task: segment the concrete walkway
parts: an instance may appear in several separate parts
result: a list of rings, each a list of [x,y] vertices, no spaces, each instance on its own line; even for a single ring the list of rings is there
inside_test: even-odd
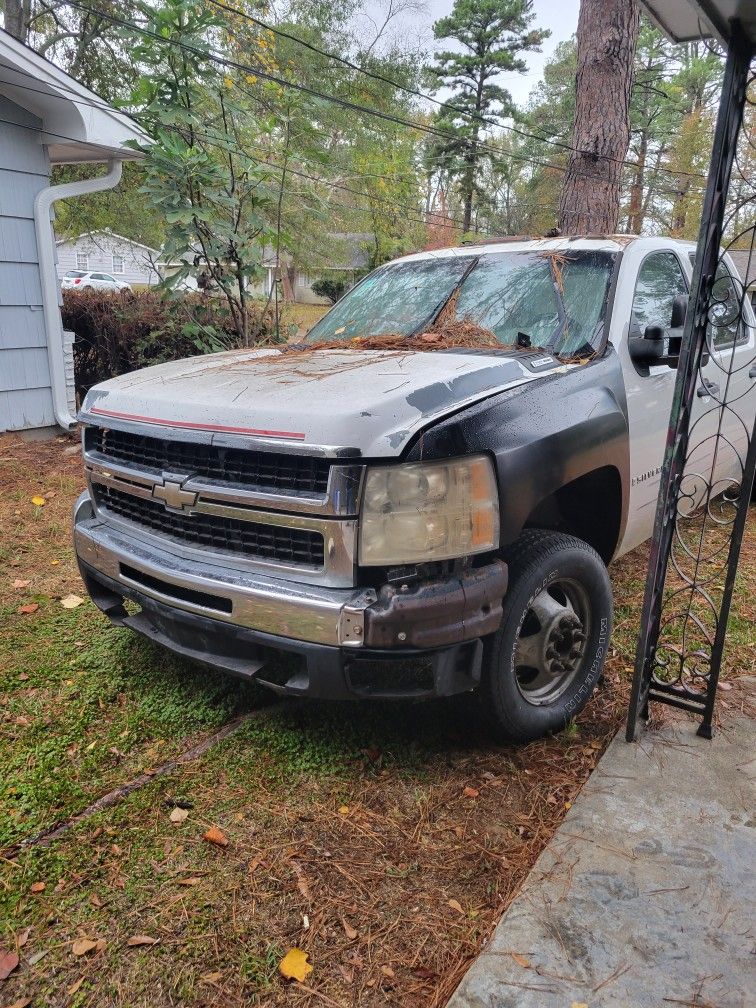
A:
[[[629,745],[617,735],[490,940],[449,1002],[448,1008],[745,1008],[756,1005],[756,958],[753,941],[756,900],[756,847],[754,840],[756,781],[756,723],[740,719],[720,728],[712,742],[697,738],[688,722],[643,734],[639,743]]]

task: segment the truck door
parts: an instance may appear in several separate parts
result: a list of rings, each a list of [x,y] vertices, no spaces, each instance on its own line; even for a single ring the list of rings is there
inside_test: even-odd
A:
[[[707,341],[711,352],[696,388],[696,422],[691,431],[691,444],[699,446],[695,451],[708,468],[700,475],[709,482],[714,496],[739,488],[756,406],[756,374],[753,363],[756,352],[756,333],[751,306],[731,262],[726,257],[718,267],[713,292]]]
[[[624,253],[612,317],[611,339],[621,359],[627,396],[630,448],[630,482],[628,520],[619,552],[624,553],[646,540],[652,534],[676,371],[666,365],[637,366],[630,357],[627,342],[629,336],[642,335],[648,325],[659,325],[667,329],[671,325],[673,300],[677,295],[688,293],[688,284],[682,261],[671,249],[649,249],[642,239],[634,244]]]

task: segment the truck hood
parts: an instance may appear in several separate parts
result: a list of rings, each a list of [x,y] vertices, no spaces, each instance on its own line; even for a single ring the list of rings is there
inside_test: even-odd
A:
[[[548,354],[486,354],[455,351],[442,352],[339,350],[300,352],[273,350],[231,351],[158,365],[103,382],[89,391],[81,412],[81,421],[116,427],[168,429],[185,439],[270,446],[289,444],[328,448],[340,455],[383,457],[399,456],[413,436],[434,421],[497,392],[528,383],[565,366]]]

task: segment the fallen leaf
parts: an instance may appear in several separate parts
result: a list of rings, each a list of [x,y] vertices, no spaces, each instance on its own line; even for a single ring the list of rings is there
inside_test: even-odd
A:
[[[17,610],[18,613],[25,614],[31,614],[35,612],[39,609],[39,604],[35,603],[29,603],[19,607]]]
[[[30,585],[30,580],[16,579],[12,583],[12,588],[17,589],[24,588]]]
[[[22,997],[6,1007],[9,1008],[27,1008],[32,1002],[32,998],[24,998]]]
[[[524,956],[518,953],[512,952],[511,956],[516,963],[525,969],[530,969],[531,965],[528,959]]]
[[[32,893],[39,893],[43,892],[46,888],[46,884],[40,881],[31,884],[28,890]]]
[[[69,996],[75,994],[80,988],[84,981],[85,977],[82,976],[74,983],[68,988],[67,993]]]
[[[169,818],[171,822],[178,824],[184,822],[188,817],[189,813],[187,809],[176,807],[171,811]]]
[[[448,906],[453,909],[460,914],[464,914],[464,911],[461,905],[457,900],[452,898],[448,900]]]
[[[0,950],[0,981],[5,979],[19,966],[19,955],[14,951]]]
[[[718,685],[718,689],[725,691],[730,691],[732,688],[732,684],[729,682],[719,680]]]
[[[202,880],[198,877],[189,877],[177,881],[177,884],[183,886],[193,886],[199,884]]]
[[[72,951],[75,956],[82,956],[98,948],[98,946],[101,940],[97,940],[86,938],[82,938],[75,940],[72,944]]]
[[[25,681],[29,680],[30,676],[26,673],[21,672],[18,676],[19,681]]]
[[[292,869],[296,877],[297,887],[304,899],[311,903],[313,900],[308,880],[301,866],[295,860],[291,860]]]
[[[61,599],[61,605],[67,609],[74,609],[83,603],[84,599],[74,594],[69,594]]]
[[[581,1002],[572,1002],[570,1008],[588,1008],[588,1007],[587,1003]]]
[[[28,941],[31,932],[31,928],[27,928],[19,934],[16,939],[16,943],[19,949],[20,948],[24,947]]]
[[[564,803],[564,807],[567,811],[568,810],[572,807],[572,803],[571,801],[567,801]]]
[[[153,946],[159,943],[161,939],[145,935],[134,935],[127,939],[126,945],[130,947]]]
[[[203,836],[203,839],[217,846],[225,847],[229,845],[229,839],[221,830],[214,826],[211,826]]]
[[[103,904],[101,899],[97,893],[92,893],[89,898],[90,905],[97,907],[101,907]]]
[[[348,922],[345,918],[342,918],[342,924],[346,935],[349,940],[354,940],[358,937],[358,933]]]
[[[254,873],[261,864],[263,863],[264,859],[262,855],[258,855],[253,858],[248,867],[248,871],[250,875]]]
[[[479,791],[471,786],[465,786],[463,790],[463,795],[467,797],[473,798],[477,798],[479,795]]]
[[[395,974],[393,970],[389,966],[382,965],[380,968],[382,973],[389,978],[394,978]]]
[[[348,815],[350,810],[349,806],[343,805],[339,807],[338,811],[340,815]]]
[[[28,962],[30,966],[36,965],[40,961],[49,953],[50,949],[45,949],[37,952],[28,957]]]
[[[221,979],[222,975],[222,971],[215,971],[202,975],[200,979],[205,982],[215,984]]]
[[[38,507],[44,506],[46,502],[45,498],[37,495],[31,498],[31,502]]]
[[[60,560],[56,559],[54,559],[50,561],[51,565],[58,565],[60,564]]]
[[[338,968],[340,973],[346,984],[351,985],[354,981],[354,970],[348,970],[342,965],[338,963]]]
[[[309,974],[313,971],[313,967],[308,963],[308,953],[298,948],[294,947],[288,951],[279,964],[279,971],[286,979],[294,979],[303,982]]]

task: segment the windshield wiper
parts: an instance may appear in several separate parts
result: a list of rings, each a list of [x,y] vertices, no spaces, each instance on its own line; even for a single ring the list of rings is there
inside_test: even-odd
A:
[[[432,310],[420,323],[407,334],[407,339],[420,333],[430,326],[436,321],[453,298],[461,288],[463,284],[472,270],[479,263],[479,257],[475,257],[471,262],[451,290]]]

